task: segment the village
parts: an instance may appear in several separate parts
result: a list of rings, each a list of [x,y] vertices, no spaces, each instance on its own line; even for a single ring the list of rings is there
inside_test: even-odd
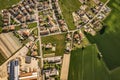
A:
[[[83,27],[84,27],[84,31],[91,34],[92,35],[96,35],[97,32],[101,30],[103,25],[102,26],[102,22],[111,11],[111,9],[107,6],[98,0],[93,0],[95,3],[96,4],[92,6],[94,7],[89,7],[89,6],[85,4],[81,5],[79,10],[75,12],[73,12],[73,16],[75,24],[77,27],[79,29]],[[85,3],[88,1],[85,2],[81,0],[79,0],[83,3]]]

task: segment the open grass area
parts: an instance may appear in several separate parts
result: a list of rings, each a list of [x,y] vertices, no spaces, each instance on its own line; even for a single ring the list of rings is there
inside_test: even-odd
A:
[[[37,27],[37,23],[35,22],[28,24],[28,28],[32,28]]]
[[[115,68],[117,69],[111,71],[111,80],[120,80],[120,66],[119,68]]]
[[[11,7],[12,5],[17,3],[21,0],[0,0],[0,11],[3,9]]]
[[[69,75],[68,80],[110,80],[109,72],[108,71],[106,67],[103,62],[103,60],[98,58],[98,52],[96,46],[97,45],[91,45],[87,47],[82,50],[83,49],[79,49],[72,51],[71,55],[70,66],[69,71]]]
[[[72,12],[77,11],[79,8],[81,4],[80,4],[79,0],[59,0],[59,4],[62,11],[63,16],[65,20],[68,25],[68,28],[71,29],[75,29],[76,28],[74,24],[73,19]]]
[[[49,43],[56,44],[56,51],[54,52],[56,56],[63,55],[64,54],[65,46],[65,34],[60,34],[58,35],[49,36],[45,37],[42,37],[42,43],[48,44]],[[44,51],[43,49],[43,53],[46,54],[50,54],[52,52],[50,51]]]
[[[108,27],[104,30],[106,31],[102,34],[99,34],[93,37],[89,35],[87,35],[87,36],[91,43],[96,43],[99,49],[103,56],[104,60],[109,68],[109,69],[113,69],[120,66],[120,41],[119,43],[120,39],[120,17],[119,19],[120,15],[120,1],[118,0],[110,0],[109,4],[108,5],[112,10],[112,11],[105,21],[104,20],[104,24]]]

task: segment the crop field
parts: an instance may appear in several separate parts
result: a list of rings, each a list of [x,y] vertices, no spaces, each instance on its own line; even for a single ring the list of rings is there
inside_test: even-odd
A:
[[[99,34],[93,37],[89,35],[87,35],[87,36],[91,43],[96,43],[99,49],[103,56],[104,60],[109,68],[111,70],[115,68],[120,66],[120,56],[119,58],[120,54],[120,41],[119,43],[120,39],[120,17],[119,19],[120,15],[120,1],[118,0],[110,0],[109,4],[108,5],[112,10],[112,11],[105,21],[104,22],[104,23],[106,27],[105,32],[103,34]]]
[[[99,59],[98,56],[98,52],[96,46],[97,45],[91,45],[87,47],[82,50],[83,49],[79,49],[72,51],[71,55],[70,66],[69,71],[69,75],[68,80],[110,80],[109,72],[106,67],[103,61],[101,60],[103,59]]]
[[[62,11],[63,16],[66,21],[67,25],[68,23],[68,28],[71,29],[75,29],[76,28],[74,24],[73,19],[72,12],[77,11],[79,8],[81,4],[79,1],[80,0],[59,0],[59,4]]]
[[[0,11],[3,9],[11,7],[12,5],[17,3],[21,0],[0,0]]]
[[[59,56],[64,54],[65,46],[65,34],[60,34],[58,35],[49,36],[45,37],[42,37],[42,43],[47,44],[49,43],[56,44],[56,51],[54,52],[56,56]],[[47,50],[45,51],[44,49],[43,52],[44,54],[48,54],[53,53],[51,51]]]

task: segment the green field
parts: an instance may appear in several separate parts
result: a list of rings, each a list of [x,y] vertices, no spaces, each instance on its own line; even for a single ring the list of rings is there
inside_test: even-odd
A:
[[[99,0],[102,1],[104,3],[108,0]]]
[[[58,35],[49,36],[45,37],[42,37],[42,43],[47,44],[49,43],[56,44],[56,49],[55,54],[56,56],[63,55],[64,54],[65,46],[65,34],[60,34]],[[44,55],[45,54],[49,54],[52,53],[52,52],[48,50],[49,51],[45,51],[43,50]]]
[[[112,11],[105,21],[104,20],[104,24],[108,27],[104,30],[106,31],[102,34],[99,34],[93,37],[89,35],[87,35],[87,36],[91,43],[96,43],[99,49],[103,56],[104,60],[109,68],[109,69],[113,69],[119,66],[120,66],[120,48],[119,50],[120,46],[120,41],[119,43],[120,39],[120,17],[119,19],[120,15],[120,1],[118,0],[110,0],[109,4],[108,5],[112,10]]]
[[[17,3],[21,0],[0,0],[0,10],[11,7],[12,5]]]
[[[72,12],[77,11],[79,8],[81,4],[80,4],[79,0],[59,0],[59,4],[62,11],[63,16],[66,21],[66,22],[68,25],[69,29],[75,29],[76,28],[74,24],[73,19]]]
[[[96,46],[97,45],[91,45],[87,47],[82,50],[83,49],[79,49],[72,51],[71,55],[70,66],[69,71],[69,75],[68,80],[110,80],[109,72],[107,70],[106,66],[105,66],[103,61],[102,59],[98,59],[98,52]]]
[[[116,70],[111,71],[111,80],[120,80],[120,74],[119,76],[120,72],[120,67],[118,68],[114,69]]]
[[[28,28],[31,28],[29,29],[37,27],[37,23],[35,21],[34,23],[30,23],[28,24]]]

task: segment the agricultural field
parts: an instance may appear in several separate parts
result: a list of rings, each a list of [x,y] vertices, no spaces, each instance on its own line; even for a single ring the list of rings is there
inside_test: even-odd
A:
[[[75,29],[76,28],[74,24],[72,13],[73,12],[77,11],[79,8],[81,4],[80,4],[79,0],[73,0],[75,1],[71,0],[59,0],[59,4],[62,11],[63,16],[65,20],[68,25],[68,28],[71,29]]]
[[[120,35],[119,37],[120,31],[120,17],[119,19],[120,13],[120,1],[118,0],[110,0],[109,4],[108,5],[112,10],[109,16],[105,20],[103,24],[104,24],[106,28],[97,35],[93,37],[87,34],[87,38],[89,39],[91,43],[96,43],[99,49],[103,56],[103,58],[107,65],[110,70],[114,69],[120,66],[120,56],[119,58],[120,54],[120,48],[119,50],[120,46],[120,41],[119,43],[120,39]]]
[[[65,34],[61,34],[57,35],[50,36],[44,37],[42,37],[42,43],[47,44],[49,43],[56,44],[56,51],[54,52],[56,56],[59,56],[64,54],[65,46],[65,42],[66,38],[65,40]],[[44,49],[43,52],[44,54],[48,54],[53,53],[51,51],[47,50],[45,51]]]
[[[120,75],[119,77],[120,71],[120,66],[119,68],[112,70],[110,76],[111,74],[111,80],[120,80]]]
[[[107,68],[104,63],[102,59],[98,58],[98,52],[96,46],[97,45],[91,45],[83,49],[79,49],[72,51],[71,56],[70,66],[69,71],[69,75],[68,80],[110,80],[109,71],[108,72]]]
[[[0,0],[0,11],[3,9],[8,8],[15,4],[19,2],[21,0]]]

